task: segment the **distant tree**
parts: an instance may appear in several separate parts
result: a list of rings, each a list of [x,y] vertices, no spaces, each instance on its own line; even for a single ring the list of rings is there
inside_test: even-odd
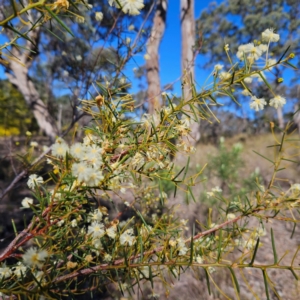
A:
[[[119,80],[124,76],[121,71],[130,58],[139,52],[144,50],[144,46],[151,23],[151,15],[154,5],[153,1],[146,1],[144,9],[139,17],[127,16],[108,4],[107,0],[75,1],[67,7],[60,7],[56,12],[64,23],[74,35],[72,36],[54,20],[46,22],[49,15],[46,11],[28,10],[27,14],[22,14],[23,22],[31,25],[29,30],[22,22],[15,19],[13,23],[9,22],[5,28],[4,33],[10,42],[19,36],[18,43],[11,43],[2,50],[14,59],[4,60],[0,59],[0,63],[4,67],[7,78],[22,94],[28,106],[32,111],[41,130],[52,139],[59,134],[58,113],[60,104],[55,102],[57,90],[69,97],[69,104],[72,109],[71,119],[73,123],[79,120],[83,114],[77,109],[80,105],[80,99],[88,98],[97,93],[95,89],[91,93],[89,89],[96,81],[101,84],[108,85],[112,89],[124,86],[124,80]],[[13,13],[13,7],[8,0],[4,0],[0,5],[0,20],[4,20]],[[26,0],[15,4],[18,9],[28,6],[31,2]],[[134,45],[128,45],[126,39],[131,34],[135,35]],[[129,31],[129,25],[134,22],[135,28],[142,28],[138,31]],[[42,25],[31,28],[38,20],[42,20]],[[28,39],[20,39],[22,33]],[[67,2],[58,2],[60,6]]]
[[[148,91],[147,95],[148,99],[148,111],[152,114],[156,108],[160,107],[160,94],[161,90],[159,72],[159,55],[158,53],[160,44],[165,30],[166,24],[166,17],[168,4],[168,0],[158,0],[157,2],[155,14],[153,20],[153,26],[149,37],[147,43],[147,47],[146,74],[148,86]]]
[[[27,130],[32,131],[39,128],[38,127],[32,113],[26,104],[25,100],[22,94],[7,80],[1,80],[0,83],[0,136],[20,135],[24,135]]]
[[[235,55],[239,45],[252,42],[261,32],[268,28],[273,28],[279,33],[282,38],[272,49],[271,57],[278,58],[286,51],[288,44],[293,52],[299,57],[300,51],[300,38],[299,34],[300,20],[300,8],[298,0],[276,0],[272,1],[266,0],[226,0],[219,4],[212,2],[202,13],[196,22],[196,32],[197,36],[203,39],[203,46],[200,52],[208,58],[205,67],[211,68],[218,62],[224,62],[228,61],[224,48],[225,43],[229,45],[232,57],[234,61],[238,61]],[[281,69],[275,67],[272,71],[274,75],[274,79],[272,84],[274,91],[278,94],[293,94],[292,90],[283,84],[279,84],[278,80],[282,75]],[[278,111],[278,119],[280,127],[284,127],[284,123],[281,108]],[[265,92],[260,89],[260,94]],[[292,88],[297,89],[296,84]],[[298,59],[298,68],[300,63]]]
[[[27,104],[31,109],[35,117],[40,128],[44,131],[46,135],[53,139],[55,138],[55,128],[53,125],[53,120],[45,104],[38,93],[29,73],[29,70],[32,65],[34,57],[38,54],[38,46],[41,34],[41,26],[31,30],[27,33],[27,38],[22,46],[17,43],[11,43],[7,52],[15,59],[5,60],[0,60],[0,62],[5,68],[5,73],[8,79],[22,94]],[[0,20],[4,20],[13,13],[13,6],[8,5],[8,1],[3,1],[0,5]],[[9,24],[4,31],[9,41],[12,41],[20,35],[15,33],[15,27],[18,28],[18,25]],[[34,10],[29,10],[24,17],[27,24],[34,24],[35,22]],[[29,5],[26,0],[23,5]],[[14,8],[15,10],[17,5],[15,4]]]
[[[191,86],[190,77],[194,79],[194,56],[195,34],[195,30],[194,7],[194,0],[181,0],[180,5],[181,15],[180,13],[181,23],[181,61],[182,73],[185,74],[184,79],[187,82],[184,82],[184,96],[188,98],[192,96],[191,90]]]
[[[195,29],[194,6],[194,0],[181,0],[180,5],[181,36],[181,64],[182,72],[183,80],[182,78],[183,90],[183,97],[186,99],[191,99],[193,95],[192,94],[192,87],[195,74],[194,62],[195,56]],[[194,140],[193,144],[196,144],[200,139],[200,129],[198,123],[193,121],[191,124],[191,136]]]

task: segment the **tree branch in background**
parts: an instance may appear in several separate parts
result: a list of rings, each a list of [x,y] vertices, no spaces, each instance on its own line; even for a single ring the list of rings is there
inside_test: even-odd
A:
[[[24,47],[22,45],[22,52],[20,49],[15,43],[11,45],[11,55],[18,59],[2,60],[0,63],[4,66],[6,71],[5,73],[8,79],[20,92],[23,95],[27,105],[31,108],[33,114],[41,130],[53,141],[56,135],[56,129],[53,125],[54,121],[49,112],[47,107],[41,98],[32,80],[29,75],[29,69],[33,61],[32,57],[37,55],[40,38],[40,26],[29,30],[26,35],[28,39]],[[34,24],[33,12],[32,10],[28,10],[26,15],[29,23]],[[6,28],[5,33],[10,40],[13,40],[15,36],[12,31]],[[4,7],[0,5],[0,13],[3,18],[4,15]]]

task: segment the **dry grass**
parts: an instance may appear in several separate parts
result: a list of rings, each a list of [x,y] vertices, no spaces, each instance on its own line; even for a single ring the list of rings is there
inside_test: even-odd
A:
[[[235,144],[240,142],[243,146],[242,159],[244,162],[244,166],[241,170],[241,177],[247,177],[258,167],[266,184],[269,181],[273,173],[274,167],[270,162],[254,152],[255,151],[269,159],[274,161],[276,147],[268,147],[275,144],[274,138],[272,134],[267,134],[252,136],[247,136],[242,134],[233,137],[225,139],[225,145],[229,148]],[[218,146],[211,144],[204,144],[200,143],[197,148],[196,155],[191,157],[191,165],[194,166],[198,164],[202,166],[207,163],[209,163],[208,158],[211,155],[216,155],[218,152]],[[281,165],[287,169],[280,172],[280,177],[289,180],[291,184],[296,182],[299,175],[299,171],[298,164],[287,162]],[[292,149],[290,144],[286,142],[287,153],[292,159],[300,162],[299,149],[300,142],[296,142],[292,145],[297,148]],[[290,137],[298,140],[300,136],[294,135]],[[280,141],[281,137],[279,134],[276,138]],[[295,158],[290,156],[295,155]]]
[[[243,178],[247,177],[258,167],[265,185],[269,183],[274,170],[274,165],[268,160],[274,160],[278,147],[268,147],[277,143],[271,133],[263,135],[251,136],[239,135],[225,140],[225,146],[231,148],[235,143],[239,143],[243,144],[242,158],[244,165],[239,172],[239,176]],[[264,225],[268,234],[261,239],[264,248],[259,249],[256,260],[257,263],[272,263],[273,258],[270,234],[270,229],[272,228],[276,237],[276,242],[278,257],[280,257],[287,252],[285,259],[282,263],[289,264],[293,256],[299,245],[300,232],[296,229],[293,239],[291,239],[292,225],[276,220],[271,220]],[[206,300],[215,299],[227,299],[215,289],[213,289],[213,294],[209,297],[206,286],[205,279],[199,272],[199,279],[191,270],[186,273],[181,275],[180,281],[173,280],[173,287],[170,291],[169,297],[164,296],[164,291],[160,284],[156,292],[161,295],[160,299],[201,299]],[[249,269],[245,269],[243,277],[237,269],[236,273],[240,284],[240,299],[266,299],[265,289],[261,271]],[[293,300],[299,299],[299,292],[300,286],[289,271],[271,270],[267,273],[274,283],[281,298]],[[204,188],[205,184],[195,187],[194,191],[197,196],[197,202],[186,205],[180,196],[176,199],[170,200],[181,204],[181,208],[179,213],[179,217],[191,220],[190,225],[197,219],[205,223],[207,210],[199,197],[200,193]],[[289,188],[292,183],[300,183],[298,163],[284,162],[281,167],[286,168],[279,172],[275,184],[285,189]],[[195,166],[198,164],[202,166],[208,162],[208,156],[218,154],[218,145],[208,143],[204,144],[200,143],[197,148],[196,154],[191,156],[191,168],[195,170]],[[217,272],[214,276],[215,281],[230,299],[237,299],[233,287],[230,277],[225,271]],[[299,141],[284,143],[285,157],[299,162]],[[270,288],[270,299],[277,299],[277,298]],[[249,225],[254,227],[258,226],[257,221],[253,220]],[[299,135],[294,135],[288,138],[299,140]],[[184,164],[184,158],[180,157],[176,159],[182,164]],[[295,261],[295,265],[300,264],[300,254]],[[249,292],[248,286],[250,286],[256,294]],[[265,159],[254,152],[258,152],[268,159]],[[212,207],[217,212],[217,206]],[[281,138],[279,134],[278,137],[279,142]],[[213,177],[209,180],[215,180]]]

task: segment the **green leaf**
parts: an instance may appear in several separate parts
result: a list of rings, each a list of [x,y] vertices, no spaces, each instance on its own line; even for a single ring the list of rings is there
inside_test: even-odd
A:
[[[297,164],[300,162],[294,160],[283,158],[281,159],[287,161],[294,163],[298,163]]]
[[[245,70],[247,74],[249,72],[248,67],[248,63],[247,58],[245,54],[245,52],[243,52],[243,59],[245,66]]]
[[[44,29],[45,29],[52,35],[59,40],[59,41],[64,42],[60,37],[55,34],[49,29],[45,26]]]
[[[217,101],[211,94],[207,96],[210,98],[216,105],[217,103]]]
[[[141,237],[140,233],[139,231],[138,236],[140,247],[140,262],[142,262],[143,258],[143,254],[144,250],[143,245],[142,235]]]
[[[44,7],[53,18],[68,32],[74,37],[75,37],[72,31],[67,27],[65,23],[61,20],[60,19],[53,11],[46,6],[44,6]]]
[[[169,146],[167,147],[171,148],[169,149],[172,150],[175,154],[178,150],[174,144],[172,144],[169,140],[165,139],[162,141]]]
[[[156,142],[160,141],[159,140],[155,126],[151,121],[151,127],[152,125],[153,132],[156,138]]]
[[[176,197],[177,189],[177,185],[175,183],[174,192],[174,197],[173,195],[174,199]]]
[[[36,282],[41,290],[43,289],[41,285],[41,283],[35,276],[33,272],[32,271],[31,276],[33,276],[34,281]]]
[[[282,147],[284,143],[284,139],[286,134],[285,131],[282,135],[280,146],[279,151],[280,153],[282,151]]]
[[[183,176],[182,181],[184,181],[186,177],[189,167],[190,159],[190,157],[188,157],[188,160],[185,168],[184,177]]]
[[[170,271],[174,277],[175,278],[177,278],[177,274],[178,275],[176,271],[176,273],[174,272],[172,267],[171,266]]]
[[[16,17],[18,14],[18,13],[15,1],[14,0],[10,0],[11,4],[10,6],[13,8],[14,14]]]
[[[70,3],[73,8],[74,6],[74,10],[75,8],[79,13],[80,11],[77,6],[77,5],[74,4],[73,1],[69,1],[69,3]],[[86,4],[86,2],[83,3]]]
[[[275,164],[275,163],[266,157],[257,152],[253,150],[252,151],[263,158],[267,160],[273,164]]]
[[[199,119],[196,113],[194,105],[190,104],[189,105],[189,106],[193,113],[195,119],[193,119],[197,122],[199,122]]]
[[[13,229],[16,236],[18,235],[18,233],[15,223],[13,219],[11,219]]]
[[[17,30],[13,27],[9,25],[5,25],[4,27],[8,28],[17,34],[21,36],[25,39],[29,41],[35,46],[37,45],[29,38],[29,37],[24,34],[23,34]]]
[[[277,264],[278,260],[276,249],[274,237],[273,230],[271,227],[271,239],[273,252],[274,258],[274,264]]]
[[[297,281],[299,281],[299,278],[292,268],[291,266],[289,269]]]
[[[127,268],[128,267],[129,267],[127,256],[127,253],[124,247],[123,248],[124,261]]]
[[[258,238],[255,246],[252,258],[250,264],[249,262],[249,266],[252,266],[254,262],[257,252],[259,245],[260,239]]]
[[[291,234],[290,239],[292,239],[295,232],[295,231],[297,224],[298,223],[294,223],[294,226]]]
[[[172,181],[175,181],[176,179],[182,172],[186,167],[183,167],[177,174],[173,179],[172,177]]]
[[[231,81],[230,84],[231,86],[233,84],[235,76],[235,70],[232,75]]]
[[[218,70],[215,75],[214,73],[213,80],[213,91],[217,90],[216,89],[217,83],[217,79],[219,74]]]
[[[141,213],[137,210],[137,213],[141,219],[143,223],[149,232],[150,231],[151,231],[149,227],[148,226],[148,225],[144,219]]]
[[[193,224],[192,235],[191,239],[191,243],[190,248],[191,246],[190,254],[190,258],[189,265],[191,265],[193,261],[194,253],[194,241],[193,237],[195,236],[195,224]]]
[[[107,98],[109,94],[108,93],[107,89],[104,85],[99,82],[96,81],[97,86],[100,88],[101,92],[102,95],[103,93],[103,96]]]
[[[238,294],[240,293],[240,289],[237,279],[233,270],[231,267],[228,267],[229,270],[231,274],[233,283],[234,283],[235,288]]]
[[[217,262],[219,262],[221,255],[222,240],[222,229],[221,227],[219,236],[218,249]]]
[[[241,106],[241,104],[239,103],[231,92],[231,91],[224,89],[223,92],[227,94],[237,105]]]
[[[268,288],[268,281],[266,271],[265,269],[262,269],[264,281],[265,289],[267,300],[270,300]]]
[[[187,186],[187,189],[192,198],[195,203],[196,203],[196,200],[193,194],[192,190],[190,186]]]
[[[287,60],[285,63],[293,68],[293,69],[298,70],[298,68],[289,62]]]
[[[118,269],[114,269],[116,273],[117,280],[118,286],[119,284],[119,289],[121,292],[124,297],[124,290],[123,292],[122,282],[119,277],[118,273]]]
[[[208,272],[206,268],[204,268],[206,280],[208,292],[209,292],[209,295],[211,295],[211,290],[210,285],[209,276]]]
[[[154,286],[153,281],[153,277],[152,270],[150,266],[148,266],[149,270],[149,281],[150,279],[152,290]]]
[[[116,1],[119,7],[120,6],[122,9],[122,6],[120,2],[118,1],[120,0],[116,0]]]
[[[290,46],[291,45],[289,45],[283,54],[277,62],[278,65],[284,57],[288,50],[289,50]]]
[[[20,48],[26,50],[35,54],[37,53],[37,52],[28,48],[15,43],[12,44],[17,48]]]
[[[272,91],[272,87],[271,86],[266,79],[261,73],[262,72],[258,72],[259,75],[264,82],[266,84],[270,91]]]

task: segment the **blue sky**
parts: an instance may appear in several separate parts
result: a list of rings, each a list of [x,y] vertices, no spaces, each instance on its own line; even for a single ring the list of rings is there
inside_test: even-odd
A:
[[[167,17],[167,26],[163,40],[160,49],[160,58],[161,78],[162,86],[177,79],[181,74],[181,42],[180,19],[180,0],[169,0],[169,5]],[[196,80],[200,85],[203,84],[209,73],[208,71],[196,67],[195,72]],[[202,10],[208,6],[211,1],[195,0],[195,18],[198,18]],[[175,91],[180,90],[180,80],[175,87]],[[199,57],[195,65],[203,63]]]
[[[167,15],[167,26],[160,48],[160,67],[161,85],[163,86],[168,83],[172,82],[180,77],[181,73],[181,63],[180,59],[181,53],[181,42],[180,19],[180,0],[169,0],[169,5]],[[195,18],[199,17],[202,10],[208,6],[211,1],[195,0]],[[200,84],[204,82],[203,78],[205,79],[209,73],[207,70],[203,70],[196,68],[196,81]],[[174,86],[174,93],[180,93],[180,79]],[[134,58],[138,64],[144,64],[145,62],[142,56]],[[5,78],[4,72],[2,67],[0,67],[0,78]],[[0,43],[2,44],[6,41],[0,35]],[[128,77],[133,80],[133,74],[129,71]],[[135,86],[138,83],[133,82],[133,90],[136,90]],[[197,58],[197,63],[201,62],[201,58]],[[132,68],[136,67],[136,65],[132,63]],[[201,78],[201,80],[197,80],[197,79]],[[222,2],[218,0],[217,2]]]
[[[181,88],[180,79],[181,73],[181,41],[180,18],[180,0],[169,0],[169,5],[167,15],[167,25],[163,39],[159,49],[160,57],[160,72],[161,86],[171,83],[177,80],[174,86],[174,94],[181,94]],[[210,72],[196,66],[195,71],[196,81],[201,87],[204,83]],[[202,10],[208,6],[211,1],[195,0],[195,20],[200,16]],[[136,62],[141,65],[145,63],[145,62],[141,54],[137,57],[134,58]],[[203,65],[204,63],[203,57],[197,56],[196,65]],[[135,92],[137,88],[137,82],[133,82],[133,91]],[[132,75],[130,70],[127,75],[130,79]],[[137,66],[133,64],[129,67],[133,68]],[[221,0],[213,1],[220,3]]]
[[[167,26],[160,48],[160,68],[161,86],[177,81],[174,85],[174,89],[173,93],[176,95],[180,95],[181,91],[180,79],[181,73],[181,41],[180,18],[180,0],[169,0],[169,5],[167,15]],[[199,66],[203,65],[206,59],[202,56],[198,56],[196,61],[195,76],[196,83],[198,84],[198,90],[204,83],[211,71],[212,70],[205,70]],[[138,90],[138,82],[134,78],[132,70],[137,65],[132,62],[126,69],[126,74],[132,82],[132,87],[131,92],[136,93]],[[195,0],[195,20],[199,17],[203,9],[205,9],[212,1]],[[145,61],[142,54],[140,54],[134,59],[138,64],[143,65]],[[5,78],[3,70],[0,66],[0,78]],[[60,94],[67,92],[64,90],[60,90],[55,93]],[[4,39],[0,36],[0,43],[4,43]],[[219,3],[223,0],[213,1]]]

